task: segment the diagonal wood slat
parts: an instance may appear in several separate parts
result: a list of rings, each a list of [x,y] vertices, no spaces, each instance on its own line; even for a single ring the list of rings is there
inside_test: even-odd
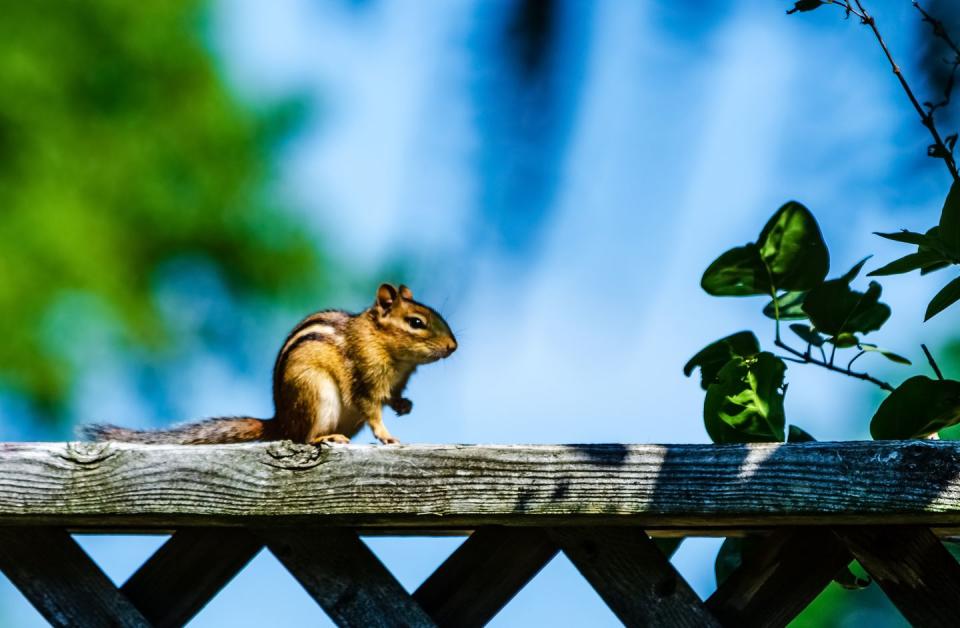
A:
[[[149,621],[156,628],[181,626],[186,623],[208,603],[264,546],[262,540],[243,528],[185,528],[178,531],[162,546],[126,581],[121,590]]]
[[[850,553],[830,530],[821,528],[777,531],[765,539],[755,552],[746,557],[743,564],[725,580],[713,595],[707,600],[706,605],[724,625],[747,628],[785,626],[815,599],[838,572],[852,560]]]
[[[105,626],[148,627],[149,623],[66,531],[58,528],[20,527],[0,527],[0,569],[44,617],[51,625],[78,628],[93,628]]]
[[[439,626],[470,628],[486,625],[556,554],[559,548],[543,529],[490,527],[476,530],[416,591],[413,597]]]
[[[261,530],[262,537],[271,551],[339,626],[356,627],[430,627],[436,625],[372,552],[353,531],[334,528],[310,528],[290,529],[275,528]]]
[[[908,621],[913,625],[928,627],[955,627],[960,617],[960,566],[930,529],[915,526],[837,528],[835,532]]]
[[[627,626],[662,626],[700,628],[720,625],[663,553],[642,529],[627,527],[590,528],[562,527],[550,529],[550,534],[571,561],[617,616]]]

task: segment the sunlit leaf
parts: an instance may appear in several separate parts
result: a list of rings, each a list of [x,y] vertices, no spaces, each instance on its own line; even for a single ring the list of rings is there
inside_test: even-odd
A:
[[[837,348],[847,348],[857,346],[860,344],[860,340],[855,334],[848,332],[843,332],[827,340]]]
[[[701,371],[701,386],[705,391],[710,384],[714,382],[719,371],[732,357],[737,356],[745,357],[755,355],[761,350],[756,336],[751,331],[742,331],[721,339],[709,345],[701,350],[686,363],[683,369],[684,374],[689,377],[695,368],[699,367]]]
[[[881,287],[877,282],[871,282],[866,293],[852,290],[845,281],[838,279],[825,282],[809,293],[804,303],[804,309],[816,329],[823,333],[834,336],[844,333],[865,333],[879,329],[889,317],[890,309],[887,305],[879,302]]]
[[[900,355],[872,344],[866,343],[860,343],[859,347],[864,351],[875,352],[896,363],[907,365],[913,364],[910,360]]]
[[[771,218],[762,230],[757,243],[761,259],[770,271],[774,287],[779,290],[798,291],[809,290],[824,280],[829,268],[829,254],[818,224],[810,211],[799,202],[791,201],[782,206]]]
[[[701,281],[702,288],[709,294],[716,296],[744,296],[771,293],[769,273],[765,267],[755,244],[748,245],[728,250],[715,260],[705,271]]]
[[[787,438],[787,442],[811,442],[817,440],[806,431],[795,425],[790,425],[789,428]]]
[[[957,423],[960,419],[960,382],[953,380],[933,380],[925,376],[915,376],[908,379],[899,386],[883,401],[872,419],[870,428],[872,437],[878,440],[920,438]]]
[[[821,336],[814,330],[807,325],[801,324],[791,324],[789,327],[794,333],[807,343],[818,347],[823,346],[826,339]]]
[[[940,254],[933,251],[928,250],[907,255],[869,273],[868,276],[883,276],[901,274],[910,272],[914,270],[922,269],[941,264],[947,263]]]
[[[960,276],[946,284],[934,297],[930,302],[926,310],[924,321],[928,320],[954,303],[960,298]]]
[[[783,382],[786,366],[781,359],[768,352],[762,352],[750,357],[733,356],[720,370],[715,382],[709,385],[704,404],[704,418],[707,431],[714,442],[783,442],[785,422],[783,403]]]
[[[799,320],[806,319],[807,315],[802,308],[803,302],[807,293],[794,291],[784,293],[778,296],[776,300],[776,308],[773,299],[763,309],[763,314],[772,319],[776,319],[779,313],[779,320]]]

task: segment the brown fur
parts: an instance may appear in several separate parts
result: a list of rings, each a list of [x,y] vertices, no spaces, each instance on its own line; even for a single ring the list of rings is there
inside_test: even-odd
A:
[[[413,404],[401,395],[416,367],[449,356],[458,345],[446,322],[436,311],[415,301],[409,288],[382,284],[374,305],[357,315],[335,310],[318,311],[301,321],[287,337],[278,354],[274,368],[273,394],[276,411],[272,421],[246,417],[210,419],[167,430],[137,431],[106,425],[92,425],[84,428],[86,435],[95,440],[116,440],[128,442],[197,444],[289,439],[299,442],[346,442],[367,423],[381,443],[396,443],[382,422],[382,405],[388,405],[399,414],[408,414]]]

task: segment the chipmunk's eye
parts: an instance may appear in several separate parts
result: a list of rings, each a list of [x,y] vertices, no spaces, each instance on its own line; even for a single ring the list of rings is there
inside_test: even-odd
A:
[[[410,316],[405,319],[411,328],[416,329],[425,329],[426,325],[423,319],[419,317],[415,316]]]

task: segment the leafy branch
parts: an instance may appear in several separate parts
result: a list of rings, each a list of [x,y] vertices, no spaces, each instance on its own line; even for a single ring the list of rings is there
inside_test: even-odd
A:
[[[895,389],[891,384],[874,377],[864,372],[858,372],[851,370],[852,363],[857,359],[869,351],[862,350],[855,356],[851,359],[846,368],[842,368],[835,365],[832,361],[824,359],[820,360],[815,357],[811,354],[809,344],[806,351],[802,352],[784,343],[780,338],[773,343],[778,347],[796,356],[799,363],[815,365],[847,376],[869,382],[891,393]]]
[[[774,321],[774,346],[787,354],[779,356],[763,350],[752,331],[740,331],[709,344],[683,366],[687,376],[699,367],[704,395],[704,424],[711,439],[718,443],[809,441],[814,437],[792,424],[787,431],[784,406],[786,362],[809,364],[870,383],[889,393],[871,418],[870,431],[875,440],[935,437],[940,430],[960,423],[960,381],[945,378],[926,345],[920,345],[937,379],[915,374],[896,387],[863,371],[853,371],[853,364],[871,351],[899,364],[911,364],[906,358],[861,340],[861,336],[879,330],[891,314],[890,307],[879,301],[882,286],[874,280],[863,293],[850,287],[869,258],[865,258],[840,277],[828,280],[829,252],[812,212],[793,200],[780,207],[762,229],[756,241],[725,251],[708,266],[701,280],[702,289],[714,296],[764,296],[771,299],[762,312]],[[942,209],[940,223],[926,232],[878,233],[885,238],[915,245],[918,250],[867,274],[871,276],[893,275],[919,270],[922,275],[960,262],[960,179],[953,153],[958,134],[942,139],[933,120],[935,112],[949,105],[956,73],[960,67],[960,49],[939,22],[914,1],[914,7],[955,54],[942,102],[921,104],[892,56],[875,22],[860,0],[797,0],[787,13],[807,12],[829,3],[844,10],[847,18],[853,15],[870,28],[911,103],[934,140],[927,154],[943,160],[955,180]],[[755,539],[726,540],[716,560],[718,583],[755,545]],[[960,277],[947,284],[928,304],[926,320],[960,299]],[[833,578],[845,588],[860,588],[869,584],[846,567]],[[781,321],[794,321],[788,328],[806,344],[804,351],[791,346],[781,336]],[[844,367],[838,364],[838,352],[856,348]]]

